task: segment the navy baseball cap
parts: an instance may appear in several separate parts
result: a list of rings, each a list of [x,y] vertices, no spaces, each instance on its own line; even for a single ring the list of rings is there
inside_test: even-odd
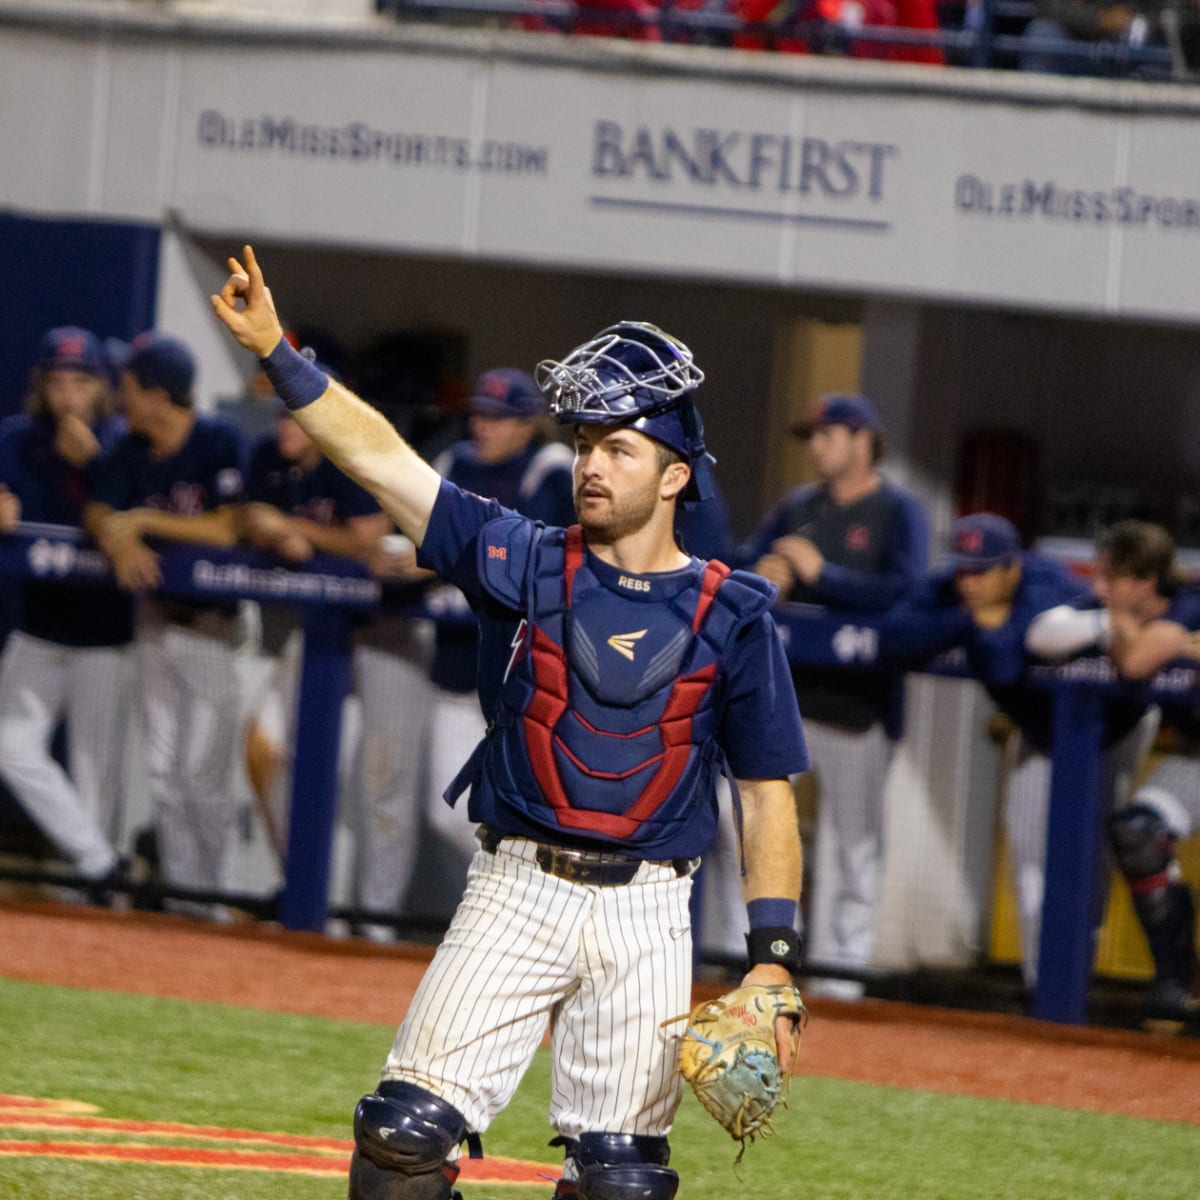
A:
[[[40,340],[37,355],[37,367],[44,371],[57,370],[72,370],[103,378],[108,376],[108,365],[103,347],[95,334],[83,328],[74,326],[63,326],[49,329]]]
[[[863,430],[880,431],[883,425],[872,403],[864,396],[854,393],[829,393],[820,398],[816,411],[808,418],[794,425],[792,431],[794,435],[807,438],[818,428],[842,424],[855,433]]]
[[[131,373],[143,388],[161,388],[166,391],[173,403],[186,407],[190,402],[190,395],[196,372],[195,358],[188,346],[179,339],[152,331],[137,336],[130,345],[128,355],[123,364],[123,369]]]
[[[989,511],[964,516],[953,523],[951,536],[952,548],[947,560],[956,571],[983,571],[1010,562],[1021,555],[1021,545],[1018,530],[1006,519]]]
[[[470,411],[479,415],[499,417],[533,418],[547,411],[546,401],[532,376],[515,368],[498,368],[486,372],[477,379],[469,404]]]

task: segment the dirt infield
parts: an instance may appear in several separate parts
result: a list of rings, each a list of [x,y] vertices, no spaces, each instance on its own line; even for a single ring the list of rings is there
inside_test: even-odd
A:
[[[171,917],[14,902],[0,904],[0,977],[238,1004],[253,1007],[394,1025],[400,1019],[431,951],[418,947],[380,947],[252,926],[214,927]],[[821,1076],[1200,1124],[1200,1040],[1088,1029],[1069,1029],[1012,1017],[972,1014],[871,1000],[853,1005],[816,999],[803,1053],[802,1072]]]

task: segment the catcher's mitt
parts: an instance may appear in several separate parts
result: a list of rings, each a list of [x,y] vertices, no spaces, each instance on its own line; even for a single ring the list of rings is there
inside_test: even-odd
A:
[[[740,1143],[739,1162],[748,1142],[772,1133],[771,1115],[777,1104],[782,1102],[784,1083],[777,1052],[775,1029],[776,1017],[789,1017],[793,1023],[792,1046],[794,1060],[807,1011],[797,989],[791,985],[746,985],[696,1007],[687,1018],[687,1027],[680,1044],[679,1069],[704,1108]]]

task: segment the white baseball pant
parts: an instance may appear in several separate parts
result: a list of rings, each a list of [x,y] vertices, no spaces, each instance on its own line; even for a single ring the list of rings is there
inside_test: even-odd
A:
[[[745,935],[748,928],[747,910],[742,889],[741,856],[730,786],[722,775],[717,782],[719,821],[716,840],[703,859],[703,868],[700,874],[701,897],[699,943],[703,952],[744,959],[746,951]]]
[[[67,647],[17,631],[11,633],[0,659],[0,775],[31,818],[74,862],[81,876],[100,878],[116,864],[117,855],[114,845],[123,791],[123,752],[128,716],[131,669],[126,647]],[[49,753],[55,727],[65,714],[68,731],[68,772]]]
[[[1019,918],[1023,978],[1027,988],[1036,986],[1043,899],[1052,760],[1018,735],[1010,739],[1006,752],[1005,824]],[[1135,726],[1103,755],[1101,783],[1101,819],[1128,799],[1138,769],[1157,733],[1159,711],[1151,708]],[[1099,925],[1107,898],[1108,872],[1104,835],[1100,834],[1095,923]]]
[[[146,764],[165,884],[200,890],[219,890],[223,884],[223,869],[230,836],[236,824],[236,804],[232,795],[230,774],[238,731],[240,705],[233,647],[234,621],[215,613],[205,613],[192,628],[146,619],[138,634],[139,676],[146,737]]]
[[[419,843],[429,721],[429,697],[431,690],[422,658],[364,645],[359,645],[354,654],[356,685],[362,712],[361,748],[355,774],[356,810],[355,827],[356,839],[355,900],[363,908],[392,912],[401,905],[413,873]]]
[[[545,873],[536,865],[534,843],[515,838],[501,843],[495,854],[478,851],[469,871],[466,893],[398,1031],[381,1077],[415,1083],[454,1105],[465,1116],[469,1130],[482,1133],[511,1098],[549,1024],[552,1041],[551,1125],[564,1137],[597,1130],[663,1137],[669,1132],[682,1092],[676,1062],[682,1022],[662,1028],[660,1023],[690,1010],[691,946],[688,902],[692,878],[678,877],[672,867],[645,862],[630,885],[607,887],[581,886]]]
[[[431,722],[429,729],[429,790],[426,810],[430,828],[453,853],[459,862],[460,874],[453,882],[455,889],[461,888],[463,879],[478,847],[468,813],[465,795],[451,808],[443,798],[443,792],[486,732],[486,725],[476,692],[461,693],[430,687]]]
[[[867,966],[873,948],[884,861],[884,785],[894,746],[879,723],[860,733],[809,720],[803,726],[819,790],[811,889],[806,921],[806,957],[814,962],[852,969]],[[830,981],[814,990],[851,997],[862,993],[861,985],[853,981]]]
[[[1176,838],[1181,841],[1189,837],[1200,828],[1200,757],[1171,754],[1163,758],[1133,797],[1133,802],[1151,806],[1157,811]]]

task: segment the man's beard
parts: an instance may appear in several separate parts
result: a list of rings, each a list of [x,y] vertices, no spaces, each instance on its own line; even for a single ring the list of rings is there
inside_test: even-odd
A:
[[[609,491],[603,504],[603,512],[588,512],[582,501],[582,487],[577,487],[574,499],[580,523],[589,540],[595,543],[610,544],[643,528],[650,520],[656,508],[658,500],[658,481],[642,490],[625,496],[619,500]]]

